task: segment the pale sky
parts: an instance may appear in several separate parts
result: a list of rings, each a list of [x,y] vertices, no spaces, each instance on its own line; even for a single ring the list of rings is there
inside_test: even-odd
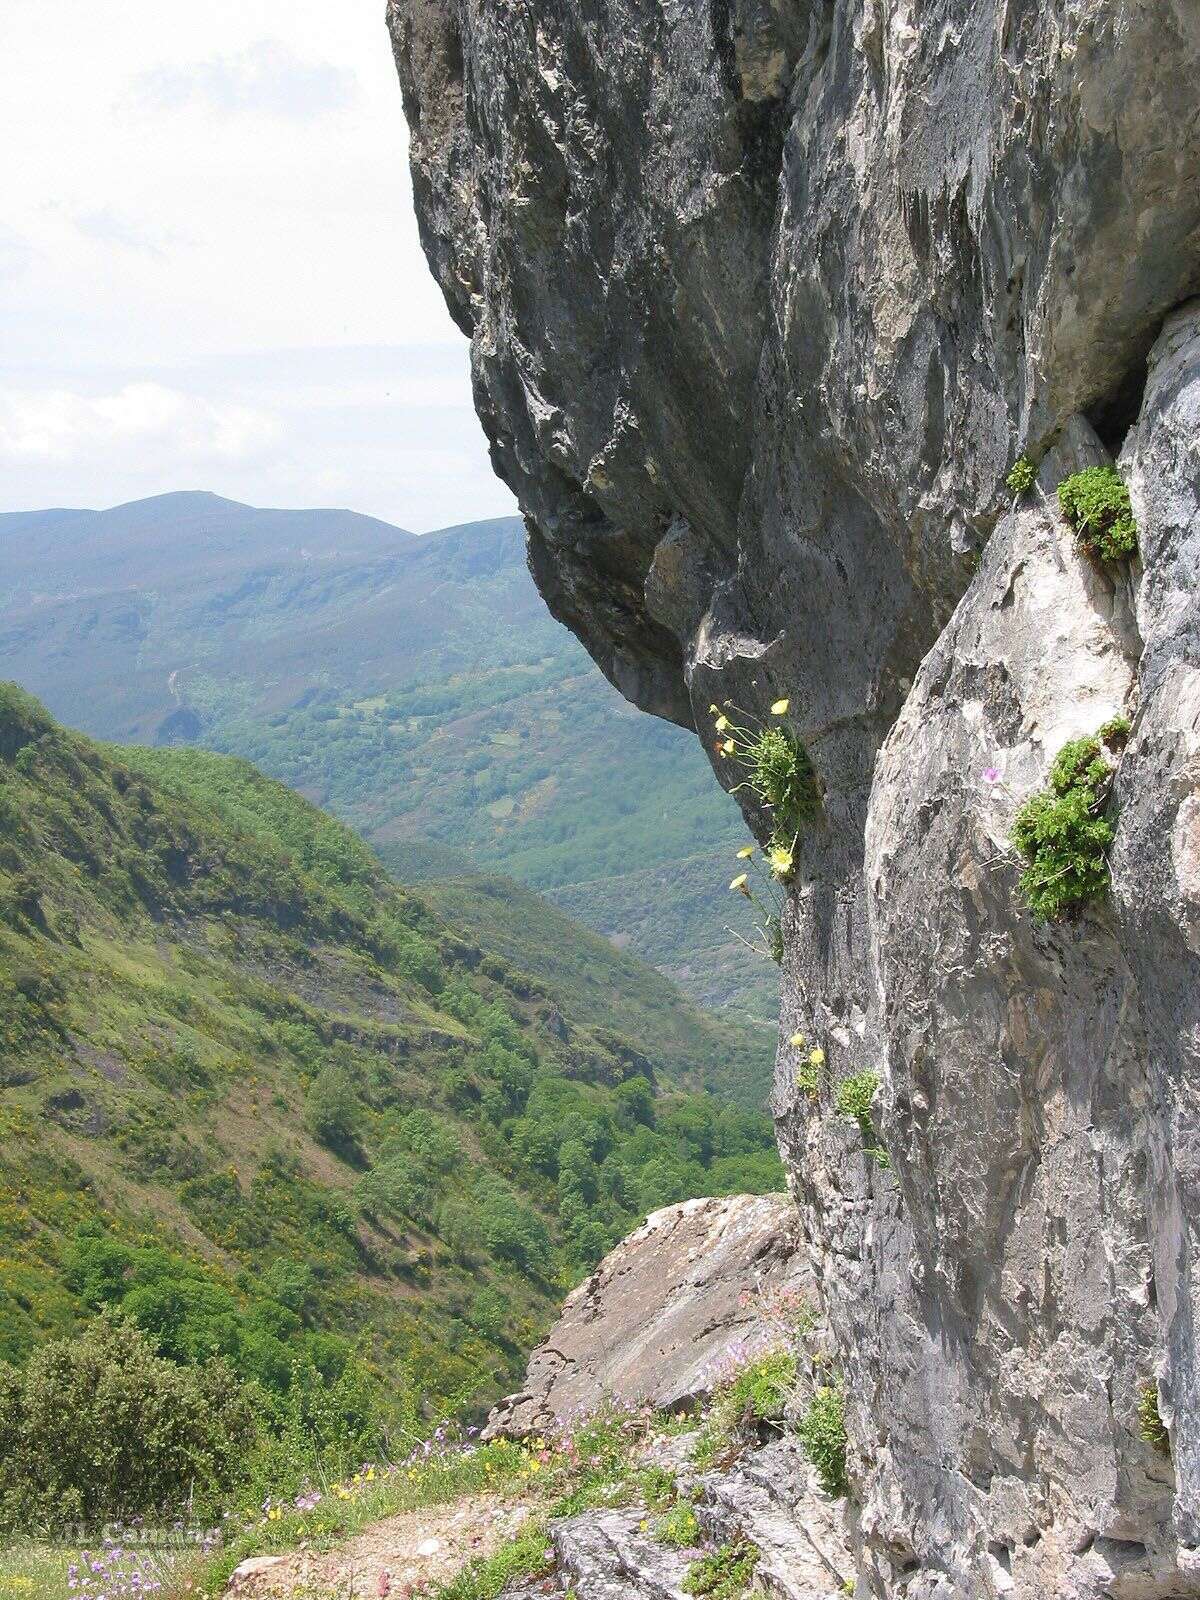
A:
[[[406,130],[380,0],[207,0],[185,7],[154,0],[0,0],[0,510],[107,505],[174,489],[203,488],[263,506],[348,506],[417,530],[514,511],[514,501],[491,471],[471,403],[466,342],[451,323],[420,252],[407,173]]]

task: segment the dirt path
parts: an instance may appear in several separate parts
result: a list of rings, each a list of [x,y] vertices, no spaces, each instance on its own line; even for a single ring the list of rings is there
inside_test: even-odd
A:
[[[231,1586],[230,1594],[240,1597],[286,1597],[293,1600],[401,1600],[426,1586],[447,1580],[473,1557],[488,1555],[517,1531],[529,1513],[528,1507],[486,1496],[474,1496],[451,1505],[396,1515],[370,1527],[328,1553],[300,1550],[259,1565],[259,1570]]]

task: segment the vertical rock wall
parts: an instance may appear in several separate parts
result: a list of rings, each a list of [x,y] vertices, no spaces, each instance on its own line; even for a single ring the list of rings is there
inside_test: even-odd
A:
[[[798,1029],[825,1048],[830,1077],[816,1100],[796,1088],[794,1051],[781,1045],[775,1096],[780,1138],[836,1341],[847,1394],[862,1597],[1084,1596],[1148,1600],[1200,1593],[1200,1400],[1195,1340],[1200,1016],[1200,687],[1198,657],[1200,292],[1200,10],[1192,0],[562,0],[392,0],[389,14],[409,119],[419,218],[431,264],[472,347],[477,403],[497,462],[527,512],[532,569],[549,603],[637,704],[705,732],[711,700],[762,710],[779,695],[818,772],[823,816],[804,843],[787,910],[782,1040]],[[1135,722],[1118,780],[1112,895],[1076,920],[1047,928],[1019,907],[1011,821],[1064,742],[1124,710]],[[1117,455],[1132,490],[1143,556],[1127,574],[1102,574],[1076,551],[1052,493],[1067,471]],[[832,1084],[861,1067],[881,1075],[877,1114],[892,1166],[865,1157],[857,1127],[832,1113]],[[1172,1459],[1141,1440],[1135,1414],[1149,1383],[1171,1428]],[[1014,509],[1002,479],[1020,451],[1041,462],[1038,488]]]

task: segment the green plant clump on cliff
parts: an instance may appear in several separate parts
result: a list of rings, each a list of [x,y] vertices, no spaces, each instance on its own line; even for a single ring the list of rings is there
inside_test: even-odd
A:
[[[760,1551],[752,1544],[745,1541],[737,1541],[721,1546],[714,1551],[699,1558],[689,1566],[682,1584],[685,1593],[714,1600],[739,1600],[749,1589],[760,1559]]]
[[[1114,562],[1128,559],[1137,551],[1137,526],[1133,516],[1129,491],[1113,466],[1095,466],[1070,476],[1059,485],[1058,494],[1060,505],[1075,531],[1080,549],[1093,559]]]
[[[1138,1430],[1141,1438],[1161,1453],[1170,1455],[1170,1437],[1159,1408],[1157,1383],[1147,1383],[1140,1391],[1138,1409]]]
[[[1109,882],[1108,852],[1115,836],[1113,826],[1105,814],[1114,771],[1097,737],[1085,737],[1067,743],[1051,767],[1048,788],[1030,797],[1017,813],[1012,838],[1027,863],[1019,881],[1019,891],[1038,920],[1055,920],[1106,892]]]
[[[857,1122],[861,1132],[866,1153],[882,1166],[890,1165],[889,1157],[877,1140],[871,1120],[871,1106],[879,1085],[879,1076],[869,1069],[842,1079],[835,1090],[835,1108],[839,1114]]]
[[[1036,480],[1036,469],[1028,456],[1022,455],[1017,459],[1006,478],[1006,484],[1014,499],[1019,499],[1029,492]]]
[[[817,811],[818,797],[815,773],[806,751],[789,730],[777,722],[752,727],[734,720],[730,713],[758,720],[729,706],[724,710],[714,705],[709,708],[714,718],[717,754],[741,768],[745,776],[729,790],[733,795],[745,790],[769,818],[771,833],[768,856],[774,875],[781,880],[789,879],[794,867],[793,855],[801,833]],[[777,719],[786,716],[790,701],[781,698],[771,706],[771,716]]]
[[[801,1444],[817,1475],[821,1488],[831,1496],[844,1496],[848,1489],[846,1470],[847,1440],[844,1397],[840,1385],[818,1386],[797,1429]]]

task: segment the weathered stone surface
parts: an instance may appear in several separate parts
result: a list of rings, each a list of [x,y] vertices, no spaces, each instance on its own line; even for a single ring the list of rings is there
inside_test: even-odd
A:
[[[255,1584],[257,1580],[265,1577],[286,1564],[286,1558],[281,1556],[250,1557],[240,1563],[231,1574],[228,1587],[230,1592],[237,1592]]]
[[[822,1492],[794,1436],[788,1435],[749,1453],[728,1472],[703,1475],[695,1489],[699,1519],[707,1535],[716,1543],[747,1539],[761,1552],[755,1582],[759,1590],[783,1600],[822,1600],[842,1592],[856,1574],[847,1536],[845,1508]]]
[[[753,1591],[783,1600],[826,1600],[844,1592],[854,1573],[844,1507],[821,1492],[793,1436],[750,1449],[727,1470],[699,1473],[690,1463],[695,1435],[659,1440],[651,1448],[648,1459],[672,1472],[679,1494],[695,1508],[702,1541],[693,1549],[677,1549],[655,1537],[660,1515],[640,1504],[553,1521],[547,1534],[558,1563],[551,1579],[505,1590],[506,1600],[524,1600],[536,1593],[575,1594],[582,1600],[684,1600],[689,1565],[722,1545],[752,1543],[759,1553]]]
[[[597,1270],[568,1297],[557,1325],[531,1358],[524,1389],[501,1402],[489,1420],[487,1435],[524,1436],[591,1412],[609,1401],[633,1405],[648,1400],[656,1409],[679,1410],[705,1396],[738,1356],[778,1342],[779,1333],[763,1315],[774,1299],[811,1289],[806,1260],[799,1258],[796,1209],[785,1196],[736,1196],[694,1200],[658,1211],[605,1258]]]
[[[782,1039],[798,1029],[826,1050],[829,1080],[815,1099],[796,1090],[794,1053],[782,1046],[775,1090],[779,1132],[846,1387],[861,1596],[1158,1599],[1200,1593],[1200,1368],[1198,1364],[1200,768],[1197,319],[1200,284],[1200,10],[1189,0],[795,0],[576,0],[392,0],[392,23],[411,124],[418,205],[432,265],[472,342],[477,401],[499,465],[527,510],[534,575],[619,687],[646,708],[705,728],[708,702],[730,699],[756,714],[784,694],[822,786],[823,819],[803,844],[786,920]],[[1120,812],[1111,897],[1065,925],[1037,928],[1017,903],[1010,823],[1064,741],[1124,705],[1135,723],[1115,789]],[[1071,465],[1118,456],[1132,489],[1143,555],[1127,576],[1102,576],[1079,559],[1057,514],[1052,490]],[[863,1067],[880,1073],[877,1113],[892,1169],[867,1161],[857,1127],[832,1113],[832,1083]],[[1173,1462],[1138,1438],[1136,1400],[1155,1381],[1172,1434]],[[1041,463],[1040,491],[1013,511],[1002,478],[1022,450]]]

